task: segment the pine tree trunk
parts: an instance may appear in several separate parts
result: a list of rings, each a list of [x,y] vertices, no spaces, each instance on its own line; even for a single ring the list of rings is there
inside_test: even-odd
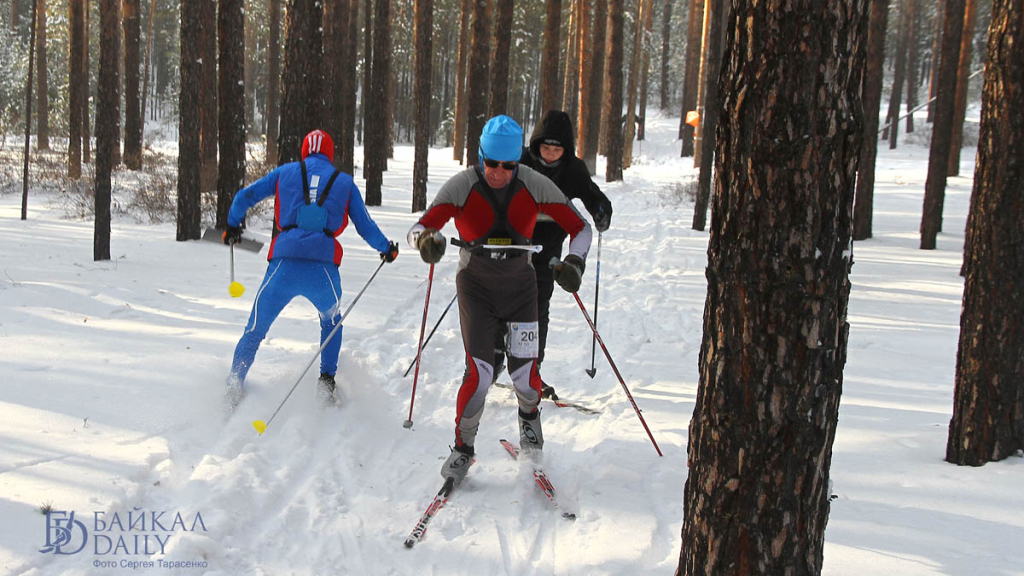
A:
[[[47,35],[46,2],[42,0],[36,0],[36,56],[37,81],[36,90],[37,100],[36,120],[37,150],[49,150],[49,108],[48,85],[48,69],[46,49]]]
[[[279,142],[280,98],[281,94],[280,79],[280,67],[281,55],[280,32],[281,5],[279,0],[268,0],[269,23],[268,38],[267,105],[266,134],[266,161],[276,161],[279,156],[278,148]]]
[[[370,103],[367,98],[372,86],[373,46],[373,0],[365,0],[364,9],[364,40],[363,63],[363,83],[361,100],[362,112],[362,125],[360,129],[360,142],[364,144],[364,164],[363,169],[364,177],[372,162],[368,146],[366,146],[366,126],[369,121],[370,113]]]
[[[902,93],[906,75],[906,62],[907,58],[909,21],[907,10],[908,0],[903,0],[900,4],[900,10],[897,28],[898,39],[896,48],[894,77],[886,119],[886,126],[882,140],[889,140],[889,149],[896,149],[898,142],[899,121]]]
[[[1024,204],[1021,200],[1020,185],[1024,177],[1024,115],[1024,52],[1020,48],[1024,43],[1024,0],[994,0],[987,45],[978,150],[968,227],[968,240],[965,255],[965,281],[953,408],[945,459],[954,464],[979,466],[987,462],[1004,459],[1024,448],[1024,329]]]
[[[82,102],[84,89],[83,80],[84,22],[84,0],[69,0],[69,92],[68,96],[69,110],[68,177],[77,181],[81,176],[82,148]]]
[[[580,97],[580,118],[578,122],[577,153],[585,162],[590,173],[596,173],[596,158],[599,146],[604,83],[607,15],[608,0],[594,0],[594,9],[590,24],[592,34],[586,34],[591,47],[587,51],[587,82],[581,80]]]
[[[889,7],[889,0],[871,0],[870,4],[866,70],[863,95],[864,119],[864,128],[858,166],[853,223],[853,240],[864,240],[872,236],[873,207],[873,191],[877,150],[879,115],[884,72],[885,47],[886,31]]]
[[[725,34],[724,27],[729,16],[726,3],[716,4],[710,2],[705,5],[705,17],[708,21],[707,48],[707,57],[703,68],[701,118],[699,136],[696,141],[700,148],[695,148],[695,161],[699,160],[698,188],[692,224],[693,230],[705,230],[707,209],[709,203],[716,139],[716,134],[721,108],[721,100],[718,92],[719,76],[723,54]]]
[[[178,241],[192,240],[200,238],[201,214],[200,162],[201,156],[200,130],[201,126],[202,52],[200,47],[203,23],[200,12],[200,5],[208,0],[182,0],[180,11],[180,72],[177,207],[177,230],[176,237]]]
[[[580,70],[581,38],[581,16],[584,5],[584,0],[571,0],[570,9],[570,18],[569,31],[566,48],[566,64],[563,76],[562,107],[564,111],[572,118],[578,118],[578,105]],[[541,113],[547,113],[543,109]]]
[[[323,129],[331,136],[335,143],[335,154],[332,162],[336,168],[341,169],[342,155],[343,146],[345,87],[350,83],[343,71],[347,60],[346,47],[349,26],[348,21],[349,15],[348,0],[324,0],[323,34],[323,51],[324,57],[323,68],[325,84],[324,96]]]
[[[226,227],[228,214],[235,193],[244,186],[246,161],[245,150],[246,135],[244,73],[246,57],[244,43],[245,35],[244,0],[219,0],[218,13],[219,79],[219,155],[220,159],[218,171],[216,225],[220,227]]]
[[[938,75],[940,56],[942,49],[942,41],[945,0],[936,0],[933,37],[932,43],[929,88],[929,102],[927,108],[927,113],[926,122],[931,123],[934,121],[934,106],[937,94],[938,84]]]
[[[388,104],[391,87],[389,22],[390,14],[390,0],[375,0],[373,19],[374,26],[373,51],[373,64],[367,105],[368,111],[365,140],[367,162],[364,171],[366,178],[365,203],[369,206],[379,206],[382,202],[382,183],[388,152]]]
[[[906,132],[909,134],[914,132],[914,120],[912,111],[918,104],[918,92],[919,78],[918,73],[920,62],[920,12],[917,7],[917,0],[907,0],[907,7],[908,15],[911,21],[909,35],[909,42],[906,89],[906,105],[908,112],[906,119]]]
[[[90,74],[90,56],[89,52],[90,38],[89,28],[90,16],[90,2],[86,0],[84,5],[83,70],[83,88],[82,99],[79,104],[82,109],[82,149],[83,163],[90,163],[91,144],[90,99],[91,85]]]
[[[33,0],[29,44],[29,60],[25,91],[25,98],[24,119],[25,131],[23,165],[23,186],[20,218],[27,221],[27,212],[29,177],[30,136],[32,112],[32,102],[33,80],[35,49],[34,51],[36,28],[36,16],[38,12],[35,7],[39,0]]]
[[[95,186],[94,261],[110,260],[111,208],[111,173],[114,165],[112,155],[115,146],[119,123],[116,119],[118,115],[118,87],[120,79],[118,19],[119,0],[100,0],[100,27],[99,78],[103,79],[98,88],[96,125],[97,129],[97,141]]]
[[[661,58],[660,83],[660,107],[662,111],[668,111],[671,105],[669,87],[669,74],[671,26],[671,19],[673,0],[664,0],[664,7],[662,17],[662,35]]]
[[[961,36],[963,28],[965,8],[965,0],[946,0],[943,28],[940,63],[937,75],[937,88],[938,92],[935,110],[923,207],[920,249],[936,249],[936,237],[942,226],[942,214],[951,142],[956,80]]]
[[[254,59],[256,52],[256,39],[255,26],[245,24],[246,17],[243,11],[244,42],[243,85],[244,125],[243,130],[243,135],[246,141],[252,132],[256,131],[255,122],[255,117],[257,105],[257,98],[254,73],[256,66]]]
[[[466,83],[467,115],[466,150],[466,166],[478,165],[478,150],[481,131],[486,121],[489,87],[488,61],[490,50],[490,36],[487,32],[489,0],[473,0],[472,31]]]
[[[606,154],[606,182],[622,180],[623,128],[622,120],[623,80],[623,0],[608,0],[607,34],[606,51],[607,58],[605,69],[606,86],[602,109],[602,127],[607,145]]]
[[[217,47],[216,26],[211,25],[217,19],[216,4],[217,0],[202,0],[200,9],[203,26],[201,31],[200,44],[202,63],[201,124],[201,191],[206,192],[216,190],[218,170],[217,165],[218,128],[217,69]]]
[[[461,0],[458,63],[456,73],[456,85],[453,145],[453,156],[461,165],[465,156],[466,144],[467,104],[467,68],[469,59],[471,26],[470,25],[473,6],[472,0]]]
[[[682,142],[681,157],[694,156],[695,143],[694,141],[695,131],[694,127],[686,123],[686,116],[688,111],[697,110],[697,99],[700,80],[699,71],[700,67],[701,41],[703,17],[705,4],[704,0],[690,0],[687,33],[687,46],[686,51],[679,137]]]
[[[359,25],[358,21],[360,0],[345,0],[349,4],[348,29],[345,40],[346,45],[345,52],[346,59],[343,66],[343,76],[346,80],[343,84],[344,97],[343,101],[342,130],[340,137],[340,170],[351,175],[355,173],[354,158],[357,87],[357,72]]]
[[[847,351],[851,214],[861,133],[861,100],[868,12],[865,0],[736,0],[721,80],[722,112],[715,153],[717,170],[707,272],[708,286],[700,360],[700,380],[688,445],[689,474],[685,484],[681,555],[677,574],[820,574],[829,501],[829,472]]]
[[[300,160],[302,140],[309,132],[322,126],[323,118],[322,24],[323,16],[322,3],[305,0],[289,0],[286,10],[286,33],[282,80],[282,97],[278,165]]]
[[[637,4],[637,13],[635,31],[633,41],[633,48],[626,92],[627,96],[626,117],[624,127],[624,133],[622,137],[622,150],[621,169],[630,168],[632,158],[633,140],[635,136],[636,114],[636,109],[638,98],[640,68],[643,62],[642,54],[644,50],[643,46],[644,26],[647,16],[646,0],[639,0]]]
[[[642,41],[643,53],[642,57],[640,87],[639,106],[639,119],[637,127],[637,141],[643,141],[645,138],[645,130],[648,100],[650,71],[650,55],[652,47],[650,41],[652,29],[653,11],[653,0],[642,0],[646,5],[644,11],[646,15],[645,19],[644,34]],[[630,142],[630,148],[632,148],[632,143]]]
[[[561,0],[546,0],[546,14],[543,45],[542,51],[540,85],[541,83],[541,115],[548,110],[562,109],[560,87],[558,82],[559,62],[559,36],[561,12]]]
[[[141,98],[141,106],[139,115],[140,121],[140,130],[144,137],[146,117],[147,100],[150,96],[150,87],[149,82],[152,74],[151,70],[152,58],[154,21],[156,6],[156,0],[151,0],[149,10],[148,32],[146,38],[146,50],[142,77],[143,84]]]
[[[412,212],[418,212],[426,209],[426,187],[428,175],[428,156],[430,132],[430,123],[432,56],[433,5],[431,0],[415,0],[415,54],[416,77],[415,82],[416,124],[415,137]]]
[[[513,13],[513,0],[496,0],[496,15],[494,22],[493,54],[491,59],[490,100],[488,111],[489,117],[508,113],[509,63],[509,55],[511,43],[511,33]]]
[[[961,39],[961,44],[958,62],[956,88],[950,145],[950,155],[947,176],[958,176],[960,169],[960,155],[962,144],[963,125],[965,120],[967,103],[967,96],[972,56],[972,50],[977,13],[977,0],[966,0],[964,22],[964,28]]]
[[[124,36],[125,104],[125,129],[123,158],[126,167],[131,170],[140,170],[142,166],[142,125],[140,95],[140,36],[141,32],[140,13],[140,0],[121,0],[124,12],[123,29]]]

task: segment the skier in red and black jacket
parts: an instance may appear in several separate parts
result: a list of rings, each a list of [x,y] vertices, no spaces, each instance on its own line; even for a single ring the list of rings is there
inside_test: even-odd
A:
[[[457,399],[455,445],[440,474],[460,483],[473,461],[475,440],[487,392],[494,379],[494,339],[503,327],[509,331],[508,367],[517,396],[521,447],[525,455],[536,455],[544,444],[538,407],[542,384],[537,368],[538,339],[537,276],[528,254],[539,217],[545,214],[571,237],[568,256],[553,265],[553,278],[565,291],[574,292],[579,289],[592,234],[588,223],[552,181],[520,163],[523,133],[517,123],[507,116],[497,116],[486,122],[480,140],[479,156],[483,165],[471,167],[448,180],[408,236],[409,244],[418,249],[425,263],[439,262],[447,244],[439,230],[453,217],[461,240],[460,259],[456,279],[461,328],[466,357],[466,369]]]
[[[581,200],[593,219],[594,227],[600,232],[607,230],[610,224],[612,213],[612,204],[593,181],[584,161],[576,156],[573,127],[568,113],[558,110],[550,110],[536,126],[530,139],[530,143],[521,156],[520,165],[529,167],[552,180],[567,198]],[[538,370],[544,359],[548,333],[550,302],[553,294],[554,282],[551,269],[548,265],[552,258],[561,259],[566,233],[559,224],[542,214],[538,219],[532,238],[532,244],[543,246],[543,250],[531,256],[537,274],[539,330]],[[504,358],[504,333],[495,341],[495,366],[500,367]],[[558,396],[552,386],[542,380],[542,396],[557,400]],[[493,376],[497,378],[500,371],[499,367]]]

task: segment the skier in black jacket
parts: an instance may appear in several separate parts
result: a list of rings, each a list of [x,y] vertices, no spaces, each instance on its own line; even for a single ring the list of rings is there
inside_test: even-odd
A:
[[[529,146],[524,149],[520,162],[552,180],[567,198],[581,200],[593,219],[595,227],[600,233],[607,230],[610,224],[612,209],[610,201],[592,180],[584,161],[576,157],[573,126],[567,112],[551,109],[536,126],[531,137]],[[532,256],[533,267],[536,271],[538,292],[539,335],[538,370],[543,360],[548,331],[550,300],[553,294],[554,280],[550,263],[553,257],[561,260],[563,244],[567,236],[566,232],[548,216],[542,214],[537,221],[532,238],[532,244],[544,246],[543,251]],[[499,368],[504,362],[505,347],[503,333],[495,343],[495,366]],[[545,382],[542,387],[542,397],[558,398],[553,388]],[[493,373],[496,380],[500,368]]]

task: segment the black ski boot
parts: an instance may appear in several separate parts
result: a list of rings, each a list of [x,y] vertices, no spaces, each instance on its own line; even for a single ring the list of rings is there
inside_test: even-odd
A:
[[[441,470],[441,476],[446,479],[453,478],[455,485],[459,485],[466,475],[470,466],[475,462],[474,458],[475,452],[473,446],[467,445],[457,445],[452,449],[451,453],[444,463]]]
[[[318,380],[317,393],[317,397],[323,405],[328,406],[336,403],[336,397],[335,393],[336,387],[335,376],[322,372]]]
[[[520,445],[524,455],[535,455],[539,454],[543,447],[544,443],[540,417],[540,412],[539,408],[530,414],[524,413],[520,408],[518,415],[520,434]]]

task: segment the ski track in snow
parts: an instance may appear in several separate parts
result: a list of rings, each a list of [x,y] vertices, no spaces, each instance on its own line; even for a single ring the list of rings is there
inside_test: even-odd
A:
[[[28,222],[17,223],[14,195],[0,196],[0,241],[11,250],[0,285],[0,300],[11,298],[0,317],[0,338],[13,353],[1,361],[21,386],[5,387],[0,402],[0,518],[0,572],[34,574],[91,574],[91,565],[80,556],[41,555],[43,525],[35,506],[52,499],[57,508],[124,513],[129,510],[200,512],[209,531],[175,532],[163,557],[168,560],[207,560],[208,570],[152,570],[161,574],[564,574],[617,575],[672,572],[678,560],[689,417],[695,407],[704,300],[707,232],[691,231],[692,203],[679,192],[695,174],[691,159],[678,159],[677,120],[651,115],[646,141],[624,183],[600,184],[616,206],[611,229],[602,236],[598,329],[665,457],[657,455],[573,298],[556,287],[543,377],[565,398],[601,411],[590,416],[542,402],[546,446],[542,463],[563,506],[577,514],[575,522],[564,520],[534,485],[530,465],[510,459],[497,439],[518,440],[514,393],[491,389],[477,440],[477,461],[413,550],[401,544],[443,481],[438,472],[453,440],[454,403],[465,364],[456,302],[422,352],[412,429],[405,429],[414,374],[402,375],[416,355],[429,269],[403,239],[416,216],[408,212],[412,148],[400,146],[385,178],[384,206],[369,209],[388,237],[400,242],[400,260],[385,267],[346,320],[338,375],[340,406],[322,408],[315,401],[316,363],[261,437],[250,422],[269,418],[316,349],[319,328],[313,307],[299,298],[284,310],[261,348],[247,382],[247,397],[232,415],[223,412],[224,376],[266,267],[265,254],[236,253],[236,276],[248,289],[242,299],[227,298],[227,251],[205,242],[173,243],[174,223],[149,226],[114,219],[111,262],[91,262],[92,222],[56,218],[54,207],[32,205]],[[951,179],[942,249],[924,254],[914,248],[923,176],[920,150],[880,151],[875,240],[856,245],[850,315],[853,326],[832,475],[837,495],[826,536],[826,574],[1012,572],[1007,543],[1024,539],[1024,527],[1002,511],[1019,500],[1021,466],[1016,461],[963,471],[937,462],[949,410],[961,284],[954,272],[969,188]],[[345,231],[342,311],[380,262],[354,231]],[[425,336],[454,295],[455,249],[435,269]],[[448,149],[432,149],[428,199],[458,169]],[[593,317],[597,247],[595,234],[580,298]],[[909,354],[926,368],[897,374]],[[954,488],[983,486],[987,493],[964,498]],[[596,376],[586,376],[593,353]],[[922,274],[900,276],[909,265]]]

